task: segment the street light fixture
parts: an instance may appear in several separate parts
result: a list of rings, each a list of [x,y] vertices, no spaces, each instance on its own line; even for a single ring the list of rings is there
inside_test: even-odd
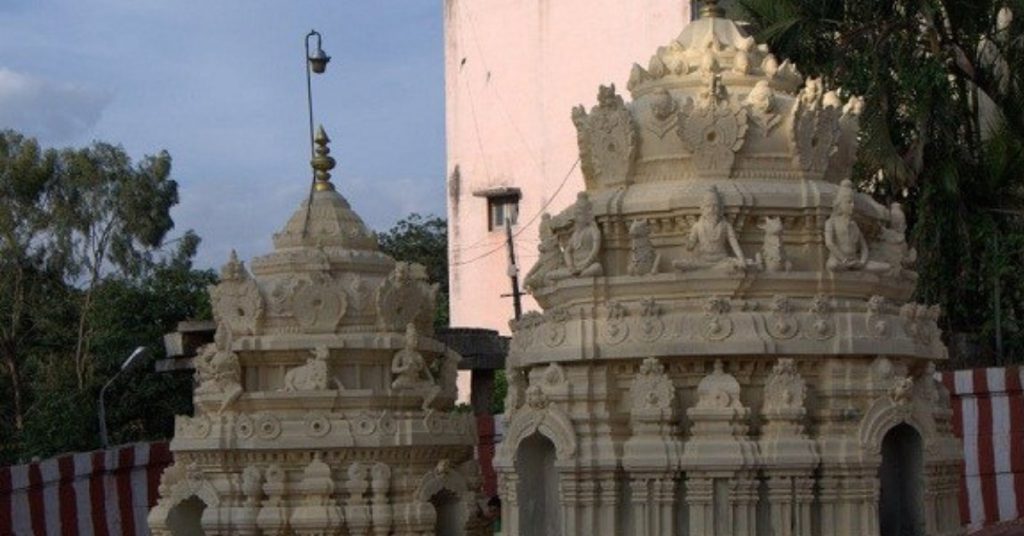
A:
[[[108,388],[119,376],[133,365],[139,362],[149,355],[150,351],[148,347],[141,346],[136,348],[122,364],[119,370],[105,384],[101,390],[99,400],[99,409],[98,413],[100,432],[101,445],[105,449],[109,447],[109,440],[106,421],[105,402],[105,395]]]
[[[315,157],[314,130],[313,102],[311,84],[312,73],[321,74],[325,72],[327,65],[331,58],[322,48],[322,35],[315,30],[311,30],[305,37],[305,48],[307,91],[307,101],[309,124],[309,138],[311,159]],[[316,181],[315,170],[314,172],[308,198],[306,215],[303,227],[303,236],[307,233],[309,217],[311,210]],[[312,37],[316,37],[316,47],[313,52],[310,48],[310,42]]]

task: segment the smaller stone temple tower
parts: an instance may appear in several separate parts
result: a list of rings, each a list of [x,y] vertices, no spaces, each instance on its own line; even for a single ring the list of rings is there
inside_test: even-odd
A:
[[[506,533],[515,536],[950,536],[962,534],[958,513],[958,468],[963,455],[950,427],[949,393],[934,377],[935,367],[948,357],[936,323],[940,309],[913,302],[915,251],[905,241],[905,220],[899,205],[882,206],[850,183],[863,101],[800,75],[792,63],[780,60],[708,0],[700,18],[631,72],[628,102],[611,86],[599,88],[596,107],[572,110],[586,186],[568,211],[541,217],[538,261],[523,281],[543,309],[514,322],[508,366],[507,429],[496,456]]]
[[[216,342],[202,349],[196,359],[195,416],[178,416],[171,448],[175,461],[161,477],[158,502],[148,516],[154,536],[183,535],[468,535],[485,533],[479,471],[472,452],[477,439],[472,415],[453,412],[459,356],[431,337],[436,287],[427,281],[423,266],[398,262],[379,251],[375,234],[370,232],[329,180],[334,161],[329,155],[328,138],[321,127],[316,135],[314,192],[273,239],[275,251],[252,260],[252,272],[233,254],[221,271],[221,282],[209,290],[217,328]]]

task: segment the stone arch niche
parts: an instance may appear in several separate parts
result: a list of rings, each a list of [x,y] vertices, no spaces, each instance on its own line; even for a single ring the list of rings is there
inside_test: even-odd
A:
[[[922,536],[925,532],[922,491],[923,485],[924,461],[923,443],[922,438],[915,428],[908,424],[902,423],[891,428],[885,435],[882,441],[879,475],[880,485],[879,510],[880,536]]]
[[[557,454],[554,444],[545,436],[536,432],[521,441],[516,451],[515,464],[519,477],[516,487],[519,528],[521,534],[543,534],[553,536],[562,536],[562,515],[559,496],[559,476],[556,468]]]
[[[206,508],[206,503],[196,495],[193,495],[169,509],[166,520],[167,529],[172,536],[204,536],[205,532],[201,525],[201,521],[202,515]]]

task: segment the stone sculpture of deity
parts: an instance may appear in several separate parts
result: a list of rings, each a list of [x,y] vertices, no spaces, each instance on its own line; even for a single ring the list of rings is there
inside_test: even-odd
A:
[[[564,279],[572,277],[595,277],[603,274],[603,267],[599,258],[601,250],[601,233],[592,212],[592,207],[587,193],[581,192],[578,196],[572,212],[572,232],[563,248],[564,267],[553,271],[548,276],[553,280]]]
[[[204,346],[195,360],[196,379],[198,384],[195,390],[196,395],[215,394],[222,395],[219,411],[222,412],[243,393],[241,385],[241,369],[238,357],[231,349],[230,332],[228,327],[222,324],[215,334],[215,343]]]
[[[891,265],[890,274],[896,276],[900,275],[916,281],[917,275],[912,269],[917,259],[917,252],[915,248],[909,246],[906,239],[906,217],[899,202],[893,202],[890,207],[889,227],[882,230],[881,236],[882,240],[880,258]]]
[[[721,199],[716,188],[712,186],[705,194],[701,206],[701,215],[690,231],[686,244],[688,250],[697,250],[694,258],[673,261],[673,266],[680,270],[710,270],[730,272],[740,272],[746,270],[748,263],[744,258],[733,227],[723,216]]]
[[[434,386],[434,380],[423,357],[416,349],[418,342],[418,336],[414,323],[409,323],[406,330],[405,347],[394,355],[390,369],[395,376],[391,386],[395,391],[418,390]]]
[[[825,222],[824,238],[829,254],[826,266],[829,271],[836,272],[862,270],[874,272],[887,272],[890,268],[889,264],[869,260],[869,246],[863,234],[853,219],[854,205],[854,190],[850,180],[844,180],[840,185],[833,203],[832,215]]]
[[[540,241],[538,246],[539,256],[538,260],[525,277],[524,286],[527,290],[532,292],[549,284],[550,280],[549,276],[554,272],[564,269],[565,265],[564,256],[556,236],[551,227],[551,216],[547,213],[543,213],[539,227]]]

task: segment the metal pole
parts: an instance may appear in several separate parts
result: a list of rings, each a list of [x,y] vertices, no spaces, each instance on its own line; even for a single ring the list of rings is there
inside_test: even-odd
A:
[[[311,30],[306,36],[304,41],[305,49],[304,63],[305,65],[307,85],[307,102],[309,126],[309,140],[311,160],[315,157],[314,138],[314,124],[311,83],[311,68],[309,60],[310,56],[309,40],[314,34],[317,38],[319,44],[320,35],[317,31]],[[307,202],[307,206],[302,233],[303,237],[307,236],[310,216],[315,188],[316,177],[315,170],[313,170]]]
[[[511,280],[513,304],[514,306],[514,318],[518,320],[522,317],[521,294],[519,289],[518,276],[518,270],[516,262],[513,239],[511,229],[511,222],[509,218],[505,218],[505,223],[507,248],[509,257],[509,263],[508,274]]]
[[[99,406],[98,410],[100,434],[101,446],[105,449],[109,447],[109,440],[106,420],[105,403],[105,395],[108,388],[119,376],[123,369],[119,371],[109,380],[105,384],[102,388],[99,399]]]

